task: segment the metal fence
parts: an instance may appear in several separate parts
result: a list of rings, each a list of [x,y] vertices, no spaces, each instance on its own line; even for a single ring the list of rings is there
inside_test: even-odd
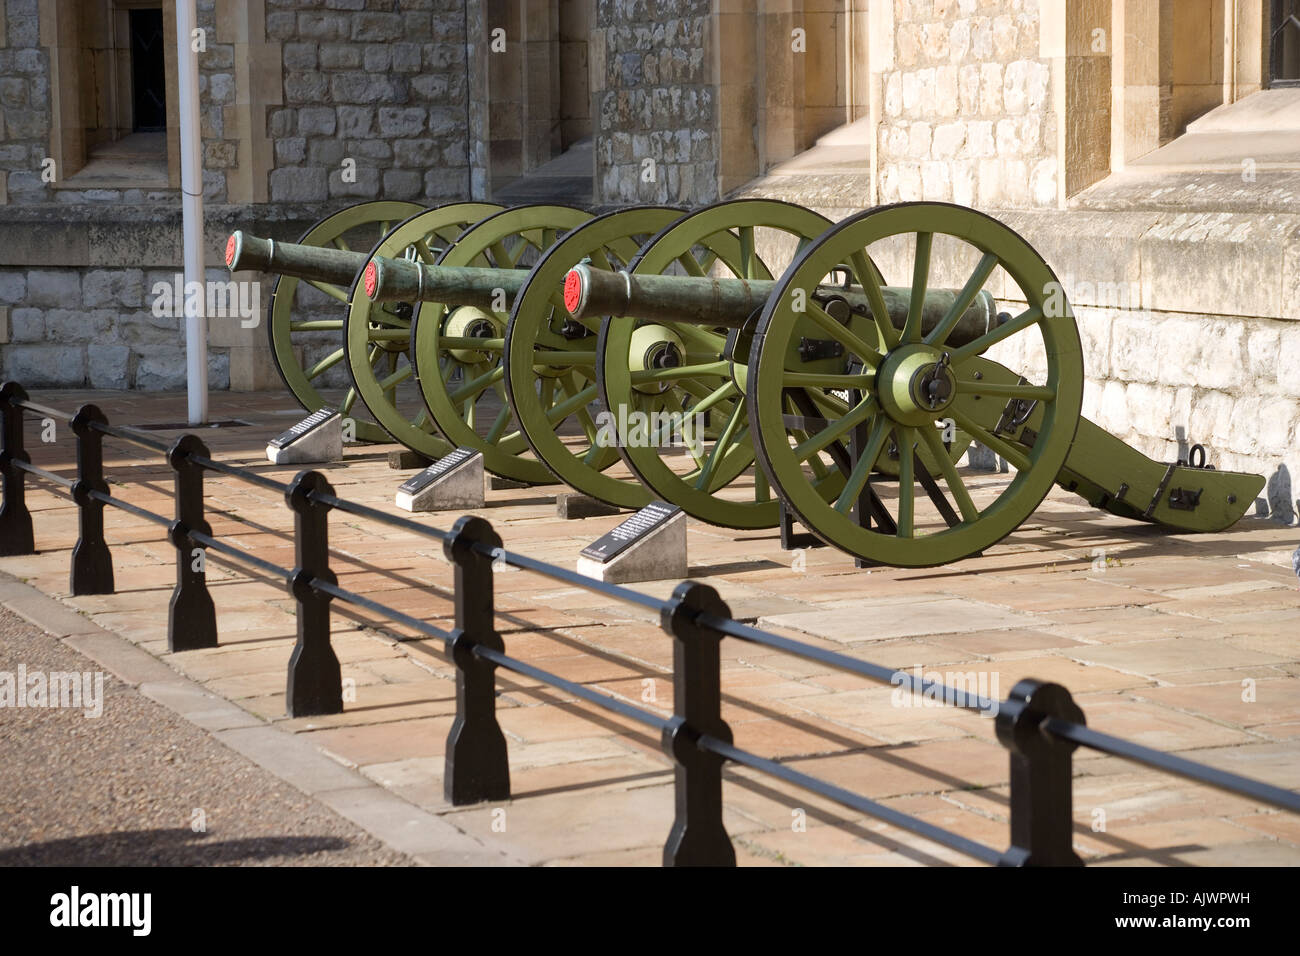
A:
[[[341,667],[330,643],[330,602],[341,600],[443,641],[456,671],[456,712],[446,745],[444,795],[455,806],[510,798],[508,748],[495,713],[496,669],[520,674],[656,730],[675,772],[675,819],[664,846],[663,865],[735,865],[735,853],[723,822],[722,771],[728,762],[750,768],[983,862],[998,865],[1083,865],[1072,845],[1072,753],[1081,746],[1298,813],[1300,794],[1091,730],[1068,690],[1059,684],[1022,679],[1001,702],[739,623],[713,587],[683,581],[667,601],[506,550],[488,520],[462,516],[448,532],[340,498],[320,471],[302,471],[288,484],[213,459],[197,436],[186,434],[170,445],[129,428],[112,426],[97,407],[85,404],[74,415],[33,403],[20,385],[10,382],[0,387],[0,555],[35,554],[32,518],[25,501],[25,479],[29,474],[65,489],[79,508],[79,536],[70,560],[73,595],[114,593],[113,561],[104,535],[103,508],[109,505],[164,527],[176,553],[176,581],[169,607],[168,643],[173,652],[218,646],[217,616],[200,558],[209,552],[284,581],[296,602],[297,640],[288,665],[286,708],[291,717],[343,712]],[[765,647],[969,710],[995,711],[996,736],[1010,754],[1010,846],[1004,850],[977,842],[735,745],[731,730],[721,715],[720,643],[726,637]],[[494,565],[526,570],[656,612],[673,643],[674,713],[668,718],[509,656],[494,621]],[[455,626],[450,632],[341,587],[330,567],[329,514],[336,510],[439,541],[454,569]],[[214,537],[204,512],[204,476],[217,472],[281,494],[294,515],[295,568],[284,568]],[[163,455],[174,472],[175,515],[170,519],[114,497],[103,475],[103,438],[111,437]],[[33,465],[23,443],[25,411],[70,424],[77,441],[77,477],[73,481]]]

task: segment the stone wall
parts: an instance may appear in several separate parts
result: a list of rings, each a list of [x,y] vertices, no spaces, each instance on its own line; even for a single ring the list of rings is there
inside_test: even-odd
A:
[[[1000,208],[1056,206],[1058,167],[1056,144],[1057,116],[1053,109],[1051,63],[1040,55],[1040,20],[1037,0],[894,0],[892,64],[879,74],[884,107],[878,132],[878,188],[881,203],[924,199]]]
[[[595,193],[598,201],[610,203],[663,203],[704,204],[718,199],[719,136],[712,57],[711,4],[708,0],[598,0],[591,46],[592,76],[596,143]]]
[[[284,105],[269,112],[269,133],[274,142],[275,168],[270,174],[270,200],[304,202],[385,198],[434,202],[467,198],[470,190],[465,71],[465,5],[463,0],[328,0],[323,9],[319,0],[267,0],[266,30],[268,38],[283,44]],[[355,160],[355,176],[345,166],[345,160]]]
[[[49,57],[40,47],[40,30],[38,0],[5,0],[0,31],[0,203],[44,200],[48,192],[40,177],[41,163],[49,154],[48,140],[51,123]]]
[[[354,202],[381,198],[413,200],[430,205],[469,197],[470,184],[466,101],[465,2],[449,0],[198,0],[199,26],[206,30],[206,49],[199,57],[204,179],[210,264],[217,266],[228,230],[264,220],[276,238],[293,239],[312,221]],[[180,319],[154,315],[152,289],[180,271],[179,197],[175,190],[75,186],[75,176],[56,187],[41,180],[41,162],[51,153],[53,58],[41,28],[41,0],[0,0],[0,235],[0,373],[28,384],[153,389],[184,387],[184,330]],[[210,385],[215,388],[279,387],[265,344],[265,328],[241,329],[234,320],[214,318],[210,323]],[[249,110],[269,140],[263,169],[249,152],[250,136],[240,110]],[[260,191],[270,204],[234,204],[251,172],[261,176]],[[275,55],[266,70],[248,61],[255,46],[258,56]],[[210,279],[225,281],[225,270],[212,269]],[[262,282],[264,307],[271,284]]]

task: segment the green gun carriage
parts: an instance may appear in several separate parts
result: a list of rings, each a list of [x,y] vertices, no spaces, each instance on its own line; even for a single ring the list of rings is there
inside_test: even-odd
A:
[[[782,503],[819,538],[866,561],[913,568],[948,563],[985,550],[1025,521],[1056,483],[1113,514],[1187,531],[1220,531],[1240,518],[1263,486],[1264,478],[1185,463],[1157,463],[1082,417],[1083,359],[1076,322],[1054,273],[1022,237],[994,218],[954,204],[910,203],[872,209],[834,225],[809,210],[769,200],[739,200],[688,213],[654,206],[594,217],[563,207],[528,207],[496,213],[457,236],[439,255],[420,254],[418,213],[365,254],[236,238],[231,268],[257,266],[350,288],[343,336],[373,350],[376,341],[402,344],[430,420],[452,443],[484,448],[490,469],[533,482],[555,475],[582,491],[629,508],[662,497],[704,521],[737,528],[775,527]],[[422,441],[430,423],[394,408],[393,373],[355,388],[393,437],[436,456],[446,447]],[[655,414],[697,424],[685,451],[643,427],[634,435],[625,423],[655,421]],[[1008,478],[959,465],[972,440],[1000,457],[1015,473]],[[499,385],[507,402],[484,427],[474,420],[473,398]],[[887,283],[876,261],[911,259],[907,285]],[[792,260],[778,277],[759,253],[783,244]],[[357,380],[375,365],[349,362]],[[620,455],[630,474],[610,472]]]

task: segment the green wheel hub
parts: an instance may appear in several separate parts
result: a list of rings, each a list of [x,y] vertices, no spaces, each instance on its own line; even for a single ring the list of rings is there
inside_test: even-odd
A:
[[[645,324],[632,317],[611,317],[601,325],[598,377],[605,405],[618,428],[618,450],[634,474],[658,497],[677,505],[692,516],[714,524],[742,529],[773,527],[779,522],[779,505],[762,471],[755,468],[745,381],[746,333],[706,328],[686,322]],[[635,274],[664,274],[681,271],[689,275],[720,274],[749,279],[771,279],[771,270],[756,251],[760,243],[794,250],[832,225],[827,219],[805,208],[773,200],[743,200],[720,203],[685,217],[663,230],[643,247],[631,269]],[[724,496],[718,493],[734,483],[738,487]],[[731,361],[738,350],[740,362]]]
[[[763,310],[750,350],[748,394],[753,412],[756,453],[769,478],[803,524],[831,544],[870,561],[913,568],[943,564],[977,553],[1012,532],[1044,499],[1066,460],[1079,422],[1084,368],[1077,327],[1067,304],[1049,296],[1060,287],[1050,268],[1019,234],[994,219],[964,207],[933,203],[910,203],[878,208],[844,221],[806,247],[782,277]],[[895,248],[908,240],[913,244],[912,304],[902,331],[894,329],[864,264],[875,242]],[[842,347],[851,371],[839,377],[850,400],[819,404],[797,359],[800,339],[811,326]],[[1017,471],[1009,484],[963,473],[952,463],[934,423],[940,416],[1007,460]],[[848,262],[872,303],[871,314],[840,322],[818,306],[809,294],[832,268]],[[986,284],[1000,285],[1005,299],[1025,302],[1023,310],[969,342],[949,341],[960,312]],[[919,307],[930,281],[932,252],[942,242],[942,269],[967,275],[954,305],[935,328],[922,335]],[[1041,349],[1046,370],[1034,382],[983,356],[986,351],[1019,336],[1017,345]],[[1026,407],[1034,410],[1036,429],[1028,439],[1010,440],[1006,424]],[[896,482],[878,473],[880,451],[892,442],[899,450]],[[862,527],[853,513],[861,498],[873,512],[873,528]],[[931,481],[917,462],[926,448],[940,473]],[[835,492],[827,494],[827,478],[836,472]],[[804,409],[802,422],[795,422],[791,407]]]
[[[611,438],[616,434],[599,407],[596,381],[597,325],[594,319],[572,320],[564,304],[561,287],[569,270],[586,259],[594,268],[613,270],[627,267],[646,239],[682,216],[681,210],[661,207],[633,207],[598,217],[578,227],[548,249],[534,267],[515,302],[505,337],[506,393],[527,443],[554,475],[578,491],[624,508],[639,508],[653,498],[636,478],[603,473],[620,458]]]
[[[343,347],[356,394],[374,418],[386,440],[395,440],[431,458],[441,457],[452,449],[437,433],[413,386],[413,368],[408,358],[414,303],[373,302],[366,297],[359,274],[348,294],[348,308]],[[417,212],[390,230],[371,248],[370,256],[416,259],[430,265],[469,225],[502,210],[500,206],[484,203],[453,203]]]
[[[439,431],[453,445],[481,450],[487,470],[504,477],[537,485],[554,480],[546,464],[534,457],[507,396],[505,384],[505,335],[513,304],[503,292],[499,311],[467,310],[452,303],[419,302],[413,319],[412,346],[420,395]],[[530,269],[561,236],[592,219],[589,212],[566,206],[541,204],[516,207],[492,215],[466,230],[439,259],[437,265]],[[468,332],[483,345],[473,349],[448,346],[448,340]],[[558,295],[558,280],[550,291]]]
[[[275,281],[268,306],[267,328],[273,361],[285,385],[306,411],[314,412],[327,404],[319,389],[331,386],[347,386],[340,410],[354,419],[357,440],[381,442],[390,440],[382,427],[362,415],[352,414],[358,391],[345,381],[344,308],[348,295],[348,288],[281,275]],[[380,201],[358,203],[322,219],[297,239],[299,244],[340,249],[346,251],[369,249],[396,224],[424,208],[410,202]]]

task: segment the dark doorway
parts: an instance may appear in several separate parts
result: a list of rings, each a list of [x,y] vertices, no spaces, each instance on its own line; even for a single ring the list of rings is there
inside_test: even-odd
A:
[[[1273,0],[1270,28],[1270,88],[1300,86],[1300,0]]]
[[[166,94],[163,21],[161,8],[129,10],[129,19],[131,38],[131,51],[133,130],[137,132],[153,132],[166,130]]]

